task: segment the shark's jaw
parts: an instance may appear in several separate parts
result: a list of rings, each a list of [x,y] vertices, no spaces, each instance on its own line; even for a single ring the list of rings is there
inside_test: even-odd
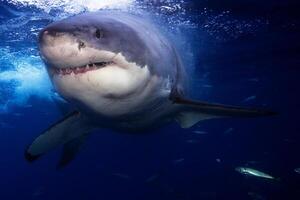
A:
[[[74,104],[81,110],[87,111],[90,113],[109,118],[115,118],[127,116],[129,114],[139,112],[154,99],[148,97],[149,94],[159,93],[158,87],[161,82],[160,78],[156,76],[152,76],[147,66],[142,67],[127,61],[125,57],[120,53],[115,55],[112,61],[104,62],[97,62],[80,67],[65,67],[61,68],[49,67],[48,70],[52,81],[58,93],[64,97],[65,99]]]
[[[67,67],[61,68],[53,67],[49,70],[53,71],[51,72],[57,75],[63,75],[80,74],[85,73],[89,71],[92,71],[100,69],[104,67],[108,67],[108,66],[116,64],[112,61],[108,62],[99,62],[87,64],[83,66],[75,67]]]

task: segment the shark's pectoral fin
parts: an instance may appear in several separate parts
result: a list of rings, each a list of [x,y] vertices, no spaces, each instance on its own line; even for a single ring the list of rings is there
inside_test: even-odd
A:
[[[55,148],[61,145],[65,145],[64,154],[61,160],[61,164],[64,165],[70,161],[74,158],[75,154],[78,150],[81,143],[91,129],[91,126],[87,122],[84,116],[83,116],[78,112],[73,112],[49,128],[42,134],[35,139],[31,145],[26,149],[25,154],[25,158],[29,161],[34,161],[42,155]]]
[[[63,151],[60,159],[58,163],[57,168],[60,169],[64,167],[70,163],[75,157],[79,151],[81,147],[85,141],[88,135],[86,134],[83,135],[68,142],[63,145]]]
[[[191,127],[200,121],[210,119],[216,118],[231,117],[252,117],[267,116],[276,115],[276,113],[271,111],[257,109],[253,109],[234,106],[218,104],[210,103],[199,101],[192,100],[183,98],[179,96],[173,96],[169,98],[175,103],[173,104],[179,105],[179,111],[175,119],[178,121],[182,128],[189,128]]]
[[[182,128],[189,128],[193,126],[199,122],[200,121],[215,118],[217,118],[217,116],[201,114],[202,113],[191,111],[181,111],[183,112],[179,112],[175,118],[175,119],[179,124],[181,127]]]

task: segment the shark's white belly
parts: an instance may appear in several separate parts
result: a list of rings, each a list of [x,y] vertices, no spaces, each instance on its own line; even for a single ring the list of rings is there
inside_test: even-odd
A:
[[[116,118],[139,114],[155,107],[158,101],[163,101],[168,98],[170,91],[170,87],[169,80],[151,74],[147,66],[142,68],[133,64],[128,68],[121,68],[118,66],[111,65],[111,66],[91,71],[81,74],[57,75],[53,76],[53,82],[59,93],[63,95],[68,100],[75,103],[81,108],[86,108],[90,111],[101,116],[109,118]]]

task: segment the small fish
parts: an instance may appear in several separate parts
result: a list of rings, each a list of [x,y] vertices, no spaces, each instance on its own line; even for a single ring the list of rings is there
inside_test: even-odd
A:
[[[113,173],[112,175],[117,177],[125,179],[129,179],[131,177],[129,175],[118,173]]]
[[[199,131],[195,130],[197,131],[192,131],[197,134],[202,135],[209,134],[207,132],[203,131]]]
[[[164,10],[172,12],[177,11],[175,10],[180,9],[180,7],[176,6],[175,7],[165,6],[161,6],[161,9]]]
[[[251,97],[247,97],[247,98],[243,100],[243,102],[247,102],[253,100],[257,99],[256,98],[256,96],[249,96]]]
[[[36,198],[39,197],[41,197],[45,192],[45,188],[43,187],[39,187],[33,192],[32,196]]]
[[[173,8],[169,6],[162,6],[160,7],[166,9],[170,10]]]
[[[260,163],[260,161],[247,161],[247,165],[246,163],[247,166],[248,164],[251,165],[255,165]]]
[[[218,159],[217,157],[216,162],[221,163],[221,159],[219,157]]]
[[[259,171],[255,169],[244,167],[238,167],[234,169],[236,170],[236,171],[242,174],[247,175],[258,177],[269,179],[276,179],[270,175],[267,174],[263,172]]]
[[[150,183],[158,179],[159,178],[159,174],[155,174],[151,176],[152,177],[147,178],[145,182],[148,183]]]
[[[23,116],[25,114],[19,113],[13,113],[14,116],[19,117]]]
[[[186,142],[191,144],[198,143],[198,141],[197,140],[189,139],[191,140],[187,140]]]
[[[234,129],[232,128],[228,128],[225,132],[224,130],[224,134],[228,134],[232,132]]]
[[[4,122],[0,122],[0,128],[3,128],[8,129],[15,128],[9,124]]]
[[[183,158],[178,159],[173,161],[174,164],[178,164],[184,161],[186,159]]]
[[[205,88],[212,88],[214,86],[206,84],[202,86]]]
[[[300,168],[298,168],[294,169],[295,172],[299,174],[300,174]]]
[[[248,79],[249,81],[254,82],[259,82],[259,79],[257,78],[251,78],[253,79]]]

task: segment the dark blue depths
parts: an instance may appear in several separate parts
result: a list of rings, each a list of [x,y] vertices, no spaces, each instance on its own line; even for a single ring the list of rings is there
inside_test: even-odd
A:
[[[102,199],[106,200],[127,199],[151,200],[156,199],[189,200],[240,199],[269,200],[280,199],[293,200],[300,199],[300,174],[294,170],[300,167],[300,130],[299,126],[300,100],[299,90],[300,80],[300,49],[299,4],[295,1],[252,1],[213,0],[209,1],[187,1],[181,4],[186,11],[180,18],[186,17],[193,26],[182,26],[181,35],[189,38],[187,42],[193,55],[191,62],[187,57],[183,58],[186,65],[193,65],[193,76],[191,80],[191,96],[207,101],[254,107],[265,107],[278,112],[278,116],[268,118],[246,119],[220,119],[205,121],[190,129],[182,130],[175,122],[159,129],[150,134],[133,135],[121,134],[107,130],[95,131],[91,136],[78,156],[70,165],[61,170],[56,170],[55,166],[61,149],[54,151],[32,164],[26,162],[23,155],[24,150],[34,137],[62,116],[59,107],[45,94],[39,94],[48,90],[53,93],[52,88],[47,86],[43,89],[29,86],[27,76],[44,76],[21,70],[15,70],[16,61],[26,60],[25,64],[42,66],[36,46],[36,34],[24,34],[33,30],[38,30],[55,20],[55,12],[44,15],[40,9],[33,6],[20,6],[4,1],[0,1],[1,40],[0,45],[0,102],[1,106],[0,113],[0,199],[40,199],[44,200],[61,199]],[[276,178],[271,180],[240,174],[234,168],[244,166],[266,172]],[[146,3],[150,12],[157,7],[165,6],[166,2],[149,5]],[[173,36],[182,55],[187,55],[184,50]],[[49,84],[49,81],[38,81],[31,84]],[[28,20],[27,15],[38,16],[36,20]],[[7,72],[16,72],[17,76]]]

